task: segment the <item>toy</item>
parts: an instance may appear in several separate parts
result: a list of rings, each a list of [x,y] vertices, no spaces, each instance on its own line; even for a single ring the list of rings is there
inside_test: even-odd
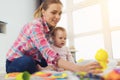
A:
[[[52,73],[44,72],[37,72],[35,73],[31,76],[35,76],[44,77],[48,77],[52,75]]]
[[[10,78],[14,78],[19,74],[21,73],[19,72],[12,72],[14,73],[9,73],[5,75],[5,79]]]
[[[113,70],[107,74],[107,77],[106,75],[105,80],[120,80],[120,68],[119,70],[115,69]]]
[[[37,77],[41,80],[66,80],[67,76],[67,73],[65,72],[58,72],[54,73],[50,72],[37,72],[33,74],[32,73],[32,78]]]
[[[77,77],[81,80],[103,80],[105,79],[101,76],[90,73],[82,72],[78,72],[80,73],[76,73]]]
[[[25,71],[26,72],[17,72],[9,73],[5,75],[5,79],[9,79],[20,80],[30,80],[30,74],[29,73]]]
[[[100,64],[102,66],[102,70],[105,70],[107,68],[108,58],[108,53],[103,49],[99,49],[96,53],[95,58]]]
[[[26,72],[22,72],[16,76],[16,80],[30,80],[30,74],[29,73],[25,71]]]
[[[58,79],[63,78],[67,78],[68,75],[64,72],[62,73],[56,73],[51,76],[53,78],[60,78]]]

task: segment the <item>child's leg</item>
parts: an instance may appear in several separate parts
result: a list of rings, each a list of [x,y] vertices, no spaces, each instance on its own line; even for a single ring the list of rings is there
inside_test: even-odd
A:
[[[8,60],[6,62],[6,71],[7,73],[14,72],[20,72],[27,71],[32,74],[33,73],[37,71],[36,64],[36,63],[31,57],[27,56],[26,57],[25,55],[21,57],[16,59],[15,60],[11,62]]]

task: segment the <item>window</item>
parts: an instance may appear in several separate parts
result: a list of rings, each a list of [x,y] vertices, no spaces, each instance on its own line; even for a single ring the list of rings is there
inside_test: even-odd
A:
[[[119,10],[120,6],[120,3],[119,5],[120,1],[120,0],[109,0],[108,4],[109,14],[110,19],[109,23],[111,27],[120,26],[120,8]]]
[[[110,34],[112,34],[112,42],[113,54],[113,58],[118,58],[116,59],[120,58],[120,35],[119,37],[120,33],[120,30],[116,31],[114,31]]]
[[[95,5],[81,9],[78,10],[73,12],[73,24],[74,28],[73,26],[74,30],[74,34],[77,34],[85,32],[93,31],[101,29],[102,27],[101,13],[100,6],[98,5]]]
[[[77,60],[81,58],[86,59],[94,59],[94,56],[98,49],[102,48],[109,52],[110,55],[113,55],[111,57],[115,59],[120,59],[120,54],[119,56],[120,50],[120,36],[119,38],[120,32],[120,8],[119,10],[120,4],[119,6],[120,1],[118,0],[62,0],[63,4],[64,2],[65,7],[64,10],[66,10],[61,18],[61,19],[58,25],[66,26],[65,27],[66,29],[73,30],[67,34],[70,35],[70,36],[68,44],[71,45],[76,48],[77,52],[76,53],[76,60]],[[71,5],[68,5],[68,3],[73,4],[72,7],[72,9],[70,9]],[[66,2],[69,1],[71,2]],[[66,8],[66,4],[67,6]],[[68,7],[68,11],[67,9]],[[89,56],[90,55],[92,56]]]
[[[97,50],[100,50],[98,49],[103,48],[104,50],[104,46],[103,35],[101,34],[96,34],[94,35],[81,37],[75,38],[75,46],[77,51],[76,56],[76,60],[81,59],[79,58],[88,59],[94,59],[94,56]]]
[[[74,4],[79,3],[85,1],[83,0],[73,0],[73,3],[76,3]]]

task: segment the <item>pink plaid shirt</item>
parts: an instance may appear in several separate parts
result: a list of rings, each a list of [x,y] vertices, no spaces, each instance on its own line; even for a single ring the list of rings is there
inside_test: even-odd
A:
[[[21,31],[18,37],[15,41],[13,45],[10,49],[7,54],[7,59],[11,61],[12,61],[16,58],[23,56],[21,55],[26,55],[34,57],[32,58],[38,61],[40,61],[39,56],[40,55],[42,55],[46,60],[48,64],[56,64],[58,59],[59,59],[59,55],[56,53],[55,52],[50,46],[48,39],[50,37],[46,36],[49,35],[49,29],[44,18],[40,18],[42,19],[36,19],[32,21],[32,22],[25,25]]]

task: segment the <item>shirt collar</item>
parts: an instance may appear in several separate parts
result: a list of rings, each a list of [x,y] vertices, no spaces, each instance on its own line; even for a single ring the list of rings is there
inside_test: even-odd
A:
[[[50,32],[50,30],[46,21],[44,17],[41,18],[44,29],[45,32],[48,33]]]

